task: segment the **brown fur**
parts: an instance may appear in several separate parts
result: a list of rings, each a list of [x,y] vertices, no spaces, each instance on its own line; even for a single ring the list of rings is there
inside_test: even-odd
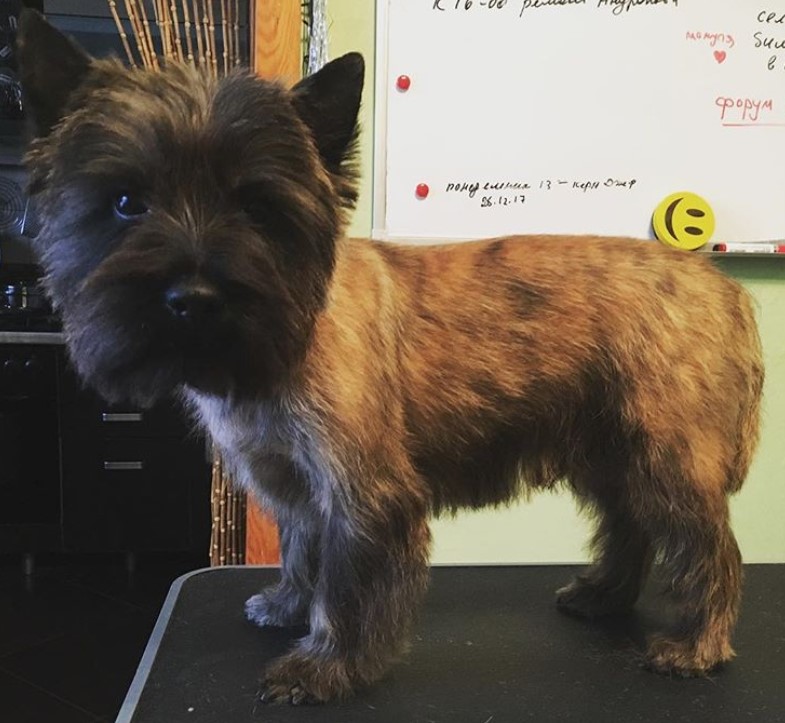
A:
[[[756,445],[763,371],[754,315],[747,293],[702,258],[647,242],[590,237],[518,237],[427,248],[344,239],[346,212],[356,197],[353,152],[364,65],[358,55],[344,56],[290,90],[239,72],[217,83],[175,65],[158,74],[123,69],[118,62],[95,62],[30,11],[22,15],[20,60],[23,81],[38,133],[28,160],[43,230],[36,241],[46,273],[46,288],[63,317],[69,352],[83,380],[108,398],[148,403],[176,391],[218,446],[236,482],[258,496],[277,517],[283,546],[281,582],[246,601],[247,618],[259,625],[309,624],[309,632],[265,672],[263,700],[299,703],[340,698],[380,678],[405,645],[412,620],[428,583],[429,516],[506,503],[537,490],[568,486],[597,520],[595,565],[557,593],[558,604],[566,611],[590,617],[627,610],[634,604],[654,559],[663,565],[682,613],[677,626],[651,641],[647,658],[657,671],[700,675],[732,657],[731,638],[741,595],[741,560],[729,523],[727,496],[742,485]]]
[[[726,496],[740,487],[757,441],[759,406],[763,375],[760,347],[750,300],[742,288],[699,257],[634,240],[548,236],[511,238],[435,247],[400,246],[357,240],[340,243],[330,296],[297,381],[297,398],[316,411],[335,452],[362,449],[370,456],[346,477],[346,494],[385,527],[393,522],[391,507],[418,499],[418,515],[506,503],[527,492],[565,484],[597,515],[596,565],[558,593],[558,603],[568,611],[591,617],[628,610],[636,600],[655,553],[660,554],[684,613],[677,631],[652,641],[648,659],[657,671],[700,675],[734,656],[729,639],[738,611],[742,575],[739,552],[729,526]],[[371,472],[379,464],[398,473],[391,479]],[[409,540],[411,551],[423,562],[425,553]]]

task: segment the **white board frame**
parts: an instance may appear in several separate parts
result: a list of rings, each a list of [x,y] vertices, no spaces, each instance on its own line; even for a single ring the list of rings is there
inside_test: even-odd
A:
[[[376,10],[376,19],[375,96],[375,117],[373,123],[374,134],[372,224],[371,236],[375,239],[386,240],[387,148],[387,127],[388,85],[387,80],[389,61],[387,28],[389,13],[389,0],[375,0]]]
[[[375,28],[376,48],[374,85],[375,105],[373,124],[373,169],[372,173],[373,185],[372,192],[371,237],[378,240],[401,242],[400,237],[392,235],[388,229],[387,208],[388,184],[387,169],[388,151],[388,113],[391,93],[394,92],[389,75],[390,64],[389,22],[391,11],[390,5],[393,0],[375,0]],[[752,248],[745,252],[735,252],[716,254],[707,247],[698,251],[714,255],[731,256],[741,254],[746,257],[757,256],[785,258],[785,254],[765,252],[751,254]],[[412,243],[439,244],[448,240],[429,236],[407,235],[407,241]],[[768,242],[775,244],[785,243],[785,231],[781,236],[759,241],[757,245],[764,245]],[[471,240],[475,236],[458,237],[451,234],[449,241]],[[754,242],[745,242],[740,244],[754,246]]]

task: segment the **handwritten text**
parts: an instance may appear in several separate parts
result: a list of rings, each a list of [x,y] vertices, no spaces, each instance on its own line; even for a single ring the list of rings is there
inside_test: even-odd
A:
[[[735,47],[735,40],[731,34],[701,31],[687,31],[686,35],[686,39],[690,41],[701,41],[706,42],[713,48],[718,44],[728,45],[729,49]]]
[[[664,5],[672,5],[678,8],[678,0],[598,0],[598,7],[611,7],[613,15],[620,15],[629,11],[634,8],[638,8],[643,6]]]
[[[566,8],[578,6],[592,6],[596,9],[610,9],[613,15],[617,16],[638,8],[658,6],[679,6],[679,0],[432,0],[431,10],[443,13],[460,11],[465,12],[501,11],[512,7],[518,9],[518,16],[523,17],[529,11],[539,9],[553,9]]]
[[[773,99],[765,99],[762,100],[750,98],[718,96],[715,102],[720,109],[720,120],[726,125],[730,125],[736,123],[755,123],[762,120],[764,112],[773,111]]]
[[[586,3],[586,0],[523,0],[519,15],[522,16],[525,11],[538,8],[552,6],[582,5]]]
[[[764,49],[768,51],[785,49],[785,17],[785,13],[764,10],[757,13],[755,21],[765,29],[754,31],[753,36],[753,44],[756,49]],[[770,70],[780,69],[784,67],[779,55],[775,53],[768,55],[766,67]]]
[[[451,196],[463,196],[469,199],[478,199],[482,208],[521,206],[526,204],[529,198],[538,194],[544,194],[565,192],[582,194],[614,190],[630,190],[638,184],[637,178],[623,178],[610,176],[602,178],[582,178],[578,179],[560,178],[545,178],[531,181],[515,180],[495,180],[489,181],[467,180],[458,180],[447,183],[445,187],[445,193]]]

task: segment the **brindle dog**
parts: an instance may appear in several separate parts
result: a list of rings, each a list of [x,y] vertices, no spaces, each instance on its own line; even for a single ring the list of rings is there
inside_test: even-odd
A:
[[[281,582],[247,601],[247,617],[261,625],[310,624],[309,632],[265,671],[263,699],[299,702],[338,699],[379,678],[402,649],[428,580],[429,516],[508,502],[531,491],[566,486],[596,515],[595,565],[556,593],[560,607],[590,617],[628,610],[633,604],[656,556],[682,609],[678,625],[652,640],[646,653],[654,670],[699,675],[732,658],[731,635],[738,613],[742,578],[741,558],[730,527],[727,498],[746,477],[757,440],[763,369],[752,305],[744,290],[699,256],[629,239],[562,236],[526,236],[438,246],[403,245],[345,238],[346,219],[356,199],[355,147],[364,65],[359,54],[344,55],[290,90],[242,71],[216,82],[185,66],[169,65],[160,72],[126,69],[117,61],[92,59],[33,12],[26,12],[19,33],[24,94],[37,129],[28,158],[32,193],[43,227],[37,242],[48,292],[62,316],[68,349],[80,376],[108,399],[151,403],[176,391],[219,447],[235,479],[273,511],[280,526],[283,557]]]

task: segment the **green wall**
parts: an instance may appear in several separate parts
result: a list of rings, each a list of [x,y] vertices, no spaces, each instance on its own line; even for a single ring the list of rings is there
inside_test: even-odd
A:
[[[733,259],[718,261],[726,272],[744,284],[757,299],[767,372],[765,391],[763,433],[760,449],[746,484],[732,502],[734,526],[746,562],[785,562],[785,333],[785,259]],[[439,520],[434,525],[434,562],[573,562],[587,559],[584,547],[591,526],[577,514],[571,499],[564,495],[543,495],[528,503],[500,511],[465,514],[454,520]],[[375,42],[374,7],[372,0],[327,0],[330,19],[331,58],[352,50],[363,52],[369,65],[362,118],[363,183],[360,202],[350,233],[367,237],[371,230],[373,184],[372,172],[373,126],[373,55]],[[711,318],[711,309],[696,309],[695,313]]]
[[[346,52],[356,51],[362,53],[367,63],[361,120],[362,135],[361,140],[362,176],[363,180],[362,191],[352,225],[349,231],[352,236],[369,236],[372,222],[373,122],[374,114],[375,28],[374,0],[326,0],[328,5],[330,42],[330,57],[335,58]]]

